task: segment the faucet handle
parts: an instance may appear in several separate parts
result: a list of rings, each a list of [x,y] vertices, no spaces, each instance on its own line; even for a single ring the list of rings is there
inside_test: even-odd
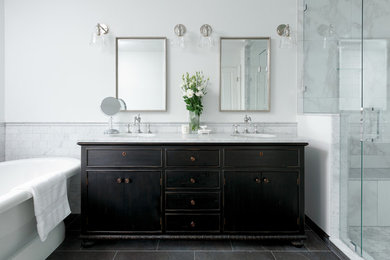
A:
[[[234,130],[233,129],[233,134],[239,134],[238,126],[240,125],[236,124],[233,124]]]
[[[129,123],[127,126],[127,131],[128,133],[132,133],[131,130],[132,123]]]
[[[150,128],[150,124],[151,123],[147,124],[147,133],[150,134],[152,133]]]
[[[257,124],[254,124],[254,133],[257,134],[259,133],[257,126]]]

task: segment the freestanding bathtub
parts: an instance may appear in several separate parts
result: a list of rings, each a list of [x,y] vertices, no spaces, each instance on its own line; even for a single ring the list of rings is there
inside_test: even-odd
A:
[[[61,243],[65,237],[65,229],[63,221],[51,232],[45,242],[41,242],[37,233],[36,222],[34,212],[32,195],[28,192],[19,190],[13,190],[14,188],[23,183],[29,182],[35,178],[59,172],[65,173],[68,179],[72,176],[80,172],[80,161],[72,158],[38,158],[34,159],[29,159],[9,161],[0,163],[0,259],[40,260],[44,259],[52,253]]]

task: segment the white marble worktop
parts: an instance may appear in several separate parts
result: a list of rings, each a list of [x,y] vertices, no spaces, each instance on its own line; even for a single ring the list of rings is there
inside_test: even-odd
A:
[[[134,134],[121,133],[116,135],[108,135],[94,136],[90,138],[78,140],[79,144],[100,143],[176,143],[307,143],[307,139],[291,135],[283,135],[279,134],[272,137],[261,137],[261,135],[256,135],[252,134],[248,135],[242,134],[237,135],[222,133],[198,134],[165,133],[160,133],[148,135],[144,134],[140,135]]]

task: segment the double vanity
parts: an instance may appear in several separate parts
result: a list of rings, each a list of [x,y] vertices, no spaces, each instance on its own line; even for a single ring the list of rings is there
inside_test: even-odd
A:
[[[81,237],[85,240],[118,238],[127,239],[139,238],[147,239],[287,239],[300,246],[304,237],[304,148],[307,143],[294,137],[276,137],[270,138],[254,136],[218,134],[202,135],[157,134],[153,136],[112,137],[108,136],[100,139],[79,141],[82,148],[82,172],[81,176],[82,190],[82,226]]]

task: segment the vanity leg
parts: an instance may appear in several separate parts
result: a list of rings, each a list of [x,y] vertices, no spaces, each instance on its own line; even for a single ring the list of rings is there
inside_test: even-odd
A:
[[[303,247],[304,245],[304,241],[302,240],[294,240],[290,242],[292,243],[291,244],[296,247],[299,248]]]

